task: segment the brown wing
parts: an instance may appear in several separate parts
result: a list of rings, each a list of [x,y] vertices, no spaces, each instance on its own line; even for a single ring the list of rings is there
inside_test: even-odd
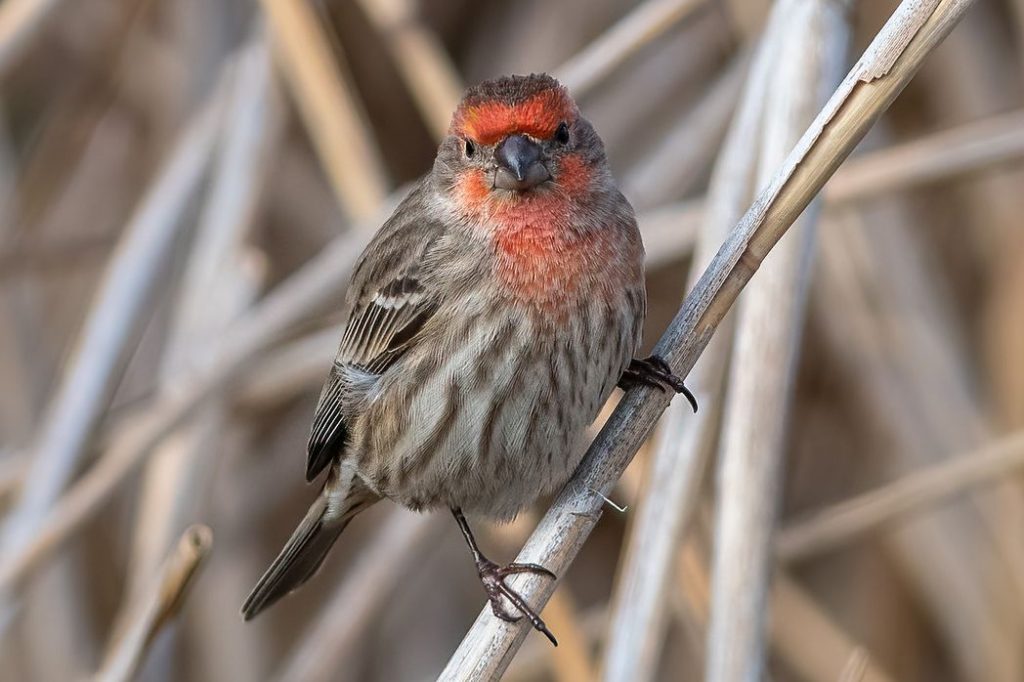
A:
[[[415,341],[418,332],[438,307],[439,295],[423,285],[422,268],[432,244],[443,232],[443,225],[428,222],[412,223],[409,218],[426,214],[416,206],[422,203],[423,188],[418,188],[406,200],[373,239],[356,265],[348,295],[350,312],[334,364],[321,393],[315,412],[307,450],[307,481],[315,478],[333,458],[343,451],[348,437],[344,405],[359,388],[353,384],[352,376],[365,376],[369,381],[360,383],[365,386],[388,369]]]
[[[389,282],[373,293],[372,298],[353,311],[339,347],[336,364],[356,366],[372,374],[382,374],[407,347],[409,343],[433,311],[434,302],[414,273],[407,273]]]

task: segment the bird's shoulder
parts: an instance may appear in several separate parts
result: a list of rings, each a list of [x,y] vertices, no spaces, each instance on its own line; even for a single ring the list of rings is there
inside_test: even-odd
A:
[[[463,241],[442,209],[434,189],[427,180],[423,180],[413,190],[373,238],[356,263],[346,297],[346,324],[336,360],[338,364],[352,364],[376,374],[382,373],[413,340],[416,333],[437,309],[450,289],[450,270],[454,261],[452,245],[461,245]]]
[[[437,310],[443,294],[429,276],[432,251],[448,232],[445,222],[432,207],[429,185],[422,181],[400,204],[370,242],[356,263],[346,297],[347,318],[332,369],[326,381],[316,408],[307,449],[307,478],[311,480],[344,449],[348,436],[348,419],[353,406],[381,375],[414,345],[420,331]]]

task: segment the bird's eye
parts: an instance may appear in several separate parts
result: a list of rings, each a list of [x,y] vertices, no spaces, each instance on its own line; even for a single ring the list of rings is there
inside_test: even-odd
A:
[[[568,126],[565,122],[561,122],[556,130],[554,138],[557,143],[561,145],[565,145],[569,143],[570,139],[570,135]]]
[[[466,158],[472,158],[476,152],[476,148],[475,144],[468,138],[464,140],[464,151]]]

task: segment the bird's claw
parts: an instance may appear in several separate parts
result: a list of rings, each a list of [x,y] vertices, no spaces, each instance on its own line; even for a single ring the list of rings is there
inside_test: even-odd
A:
[[[558,645],[557,640],[544,622],[519,594],[504,582],[508,576],[524,573],[528,573],[556,579],[555,574],[540,565],[529,563],[512,563],[505,566],[500,566],[486,559],[477,563],[479,575],[495,616],[502,620],[512,623],[518,622],[525,616],[536,630],[544,634],[554,646]],[[522,615],[510,614],[503,601],[509,601]]]
[[[684,395],[695,413],[698,408],[696,399],[685,385],[682,379],[674,375],[668,363],[658,355],[653,355],[645,359],[633,359],[623,374],[619,384],[622,388],[627,389],[637,385],[644,385],[659,389],[663,392],[671,388],[675,393]]]

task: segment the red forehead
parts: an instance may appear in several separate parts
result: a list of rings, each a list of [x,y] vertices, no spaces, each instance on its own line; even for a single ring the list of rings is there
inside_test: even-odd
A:
[[[534,95],[525,100],[514,104],[498,101],[488,101],[463,104],[456,113],[451,126],[451,134],[466,136],[482,144],[492,144],[513,133],[521,133],[542,139],[553,137],[560,122],[574,120],[577,115],[576,106],[562,89],[552,89]]]

